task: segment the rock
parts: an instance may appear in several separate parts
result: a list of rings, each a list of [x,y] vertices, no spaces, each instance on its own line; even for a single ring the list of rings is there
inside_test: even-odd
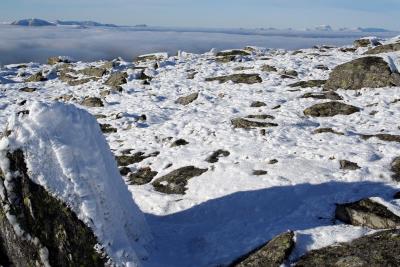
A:
[[[271,159],[273,160],[269,160],[268,163],[269,164],[273,165],[279,162],[278,161],[277,159]]]
[[[44,77],[42,73],[43,72],[37,72],[26,79],[25,82],[40,82],[47,81],[47,78]]]
[[[353,44],[355,46],[353,47],[359,48],[363,47],[374,46],[381,45],[381,44],[378,40],[374,38],[375,39],[367,38],[360,38],[362,39],[355,40]]]
[[[24,92],[26,92],[31,93],[36,91],[37,89],[36,88],[28,87],[22,87],[24,88],[20,88],[19,91]]]
[[[251,103],[250,107],[261,107],[266,106],[266,103],[264,102],[259,101],[255,101]]]
[[[138,63],[150,61],[160,61],[168,59],[168,54],[166,53],[155,53],[153,54],[141,55],[135,58],[137,59],[133,60]]]
[[[313,92],[307,93],[301,96],[301,98],[308,98],[321,99],[338,100],[343,100],[343,99],[340,95],[335,92],[331,91],[326,91],[328,92]]]
[[[360,134],[360,135],[362,139],[367,140],[371,138],[377,138],[382,141],[393,142],[400,142],[400,135],[382,134],[376,134],[372,135]]]
[[[222,57],[237,56],[247,56],[251,55],[251,53],[245,50],[241,50],[237,49],[238,50],[228,50],[219,52],[215,55],[218,57]]]
[[[116,159],[118,166],[127,166],[136,163],[138,163],[150,157],[155,157],[160,153],[158,152],[154,152],[150,154],[147,155],[143,152],[138,152],[132,155],[124,155],[116,156]]]
[[[188,144],[190,143],[183,139],[178,139],[174,141],[171,145],[171,147],[183,146]]]
[[[364,53],[366,55],[370,55],[384,53],[400,51],[400,43],[393,43],[391,44],[381,45],[371,49]]]
[[[150,167],[146,167],[138,170],[134,173],[132,173],[128,176],[128,180],[129,184],[134,185],[143,185],[151,182],[151,180],[159,173],[155,171],[152,171]]]
[[[129,174],[131,171],[132,170],[128,167],[123,167],[119,168],[119,169],[121,176],[125,176]]]
[[[86,97],[81,103],[81,105],[89,107],[102,107],[104,106],[103,102],[100,98],[96,97]]]
[[[319,87],[323,86],[326,82],[326,80],[310,80],[306,81],[302,81],[298,82],[288,85],[290,87],[299,87],[304,88],[315,87]]]
[[[113,127],[109,124],[99,124],[102,132],[105,133],[116,133],[117,131],[117,129]]]
[[[275,127],[279,125],[275,123],[265,122],[255,121],[249,120],[242,118],[236,118],[231,120],[232,125],[236,128],[241,128],[248,129],[260,127]]]
[[[253,170],[252,174],[256,176],[260,176],[268,174],[268,172],[264,170]]]
[[[324,70],[328,70],[330,69],[326,66],[321,64],[319,64],[313,67],[316,69]]]
[[[60,63],[71,63],[71,62],[68,58],[64,57],[56,56],[54,57],[49,57],[47,61],[48,64],[50,65],[54,65]]]
[[[354,53],[357,49],[353,47],[345,47],[338,49],[342,52],[347,53],[351,52],[349,53]]]
[[[330,101],[332,102],[319,103],[321,104],[316,104],[304,110],[303,114],[307,116],[318,117],[330,117],[338,115],[349,115],[360,111],[360,108],[350,105],[335,101]]]
[[[392,178],[396,181],[400,182],[400,157],[398,157],[394,159],[391,164],[391,170],[394,174],[393,173]]]
[[[199,94],[200,93],[197,92],[190,94],[186,96],[179,97],[175,102],[175,103],[183,105],[188,105],[194,101],[198,98]]]
[[[112,73],[105,83],[107,85],[114,88],[118,88],[122,85],[127,83],[127,77],[128,77],[127,73],[123,72],[116,72]]]
[[[191,79],[190,80],[194,79],[198,72],[194,71],[191,72],[187,74],[187,79]]]
[[[215,61],[221,63],[225,63],[232,62],[236,60],[237,56],[219,56],[221,57],[217,57],[216,56]]]
[[[187,181],[192,178],[200,175],[207,171],[207,169],[203,169],[197,168],[193,166],[186,166],[173,171],[170,173],[155,180],[152,184],[156,191],[168,194],[184,194],[186,190]]]
[[[388,230],[386,231],[382,231],[369,235],[360,238],[348,243],[341,243],[308,252],[307,254],[301,257],[299,261],[294,265],[297,267],[302,267],[339,266],[343,267],[374,266],[400,266],[400,254],[396,252],[400,250],[400,230]]]
[[[347,160],[341,160],[339,161],[340,165],[340,169],[347,170],[355,170],[360,169],[360,168],[357,163],[352,162]]]
[[[210,163],[215,163],[219,161],[219,158],[224,157],[228,157],[230,154],[230,152],[225,150],[219,149],[211,154],[210,156],[206,158],[206,161]]]
[[[207,78],[206,77],[205,81],[217,81],[220,83],[224,83],[230,81],[231,81],[234,83],[239,83],[250,84],[261,83],[262,81],[261,76],[260,78],[259,74],[233,74],[231,75],[215,77]]]
[[[98,67],[89,67],[78,71],[78,73],[84,74],[84,75],[88,76],[101,78],[103,76],[107,73],[107,69],[106,68]]]
[[[266,119],[275,119],[275,117],[267,114],[258,114],[254,115],[250,115],[246,116],[246,118],[253,119],[265,120]]]
[[[287,75],[281,75],[280,77],[283,79],[295,79],[295,77]]]
[[[400,199],[400,191],[398,192],[396,192],[393,197],[395,199]]]
[[[286,70],[281,73],[283,75],[289,76],[296,77],[298,76],[298,72],[294,70]]]
[[[334,130],[331,128],[320,128],[315,130],[314,129],[313,134],[330,133],[331,133],[339,135],[344,135],[344,133],[338,132]]]
[[[17,175],[17,183],[13,183],[13,203],[6,200],[0,201],[0,262],[4,264],[8,261],[11,265],[4,266],[46,266],[45,259],[52,266],[105,266],[106,259],[94,249],[98,241],[91,229],[78,219],[77,215],[66,205],[54,197],[43,187],[35,183],[30,179],[22,150],[17,150],[6,155],[10,162],[10,170]],[[6,217],[6,212],[12,208],[15,221],[11,224]],[[4,186],[4,177],[0,177],[0,183]],[[18,225],[22,229],[17,231],[13,226]],[[28,240],[28,234],[31,238],[35,238],[35,242]],[[47,259],[43,258],[43,254],[47,255]],[[5,205],[10,205],[7,209]]]
[[[374,88],[389,87],[397,85],[400,86],[399,77],[400,73],[393,72],[386,61],[380,57],[374,57],[370,56],[370,57],[359,58],[336,67],[332,71],[329,78],[324,87],[324,90],[335,90],[339,89],[352,90],[356,90],[364,88]]]
[[[266,65],[261,66],[261,71],[266,72],[277,72],[277,68],[273,66],[265,64]]]
[[[236,71],[240,71],[254,69],[254,67],[250,67],[238,66],[240,67],[236,67],[232,70]]]
[[[246,255],[240,258],[228,266],[233,267],[278,267],[282,265],[284,261],[288,259],[295,245],[294,238],[294,232],[290,231],[279,235],[260,247],[252,251]]]
[[[72,79],[67,82],[69,84],[67,85],[74,86],[81,85],[89,82],[95,80],[92,78],[85,78],[81,79],[77,79],[73,80]]]
[[[347,224],[350,224],[356,226],[361,226],[368,227],[374,229],[382,229],[395,228],[400,226],[400,218],[393,213],[385,206],[370,199],[363,199],[356,202],[341,204],[337,204],[335,212],[335,218]]]

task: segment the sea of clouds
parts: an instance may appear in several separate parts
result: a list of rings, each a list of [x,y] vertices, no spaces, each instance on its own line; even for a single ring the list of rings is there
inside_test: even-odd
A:
[[[301,31],[267,30],[221,29],[196,29],[149,27],[145,28],[125,27],[116,28],[96,27],[85,28],[56,26],[50,27],[28,27],[4,25],[0,25],[0,64],[5,64],[27,62],[45,62],[48,57],[56,55],[70,56],[76,60],[89,61],[104,59],[112,59],[118,57],[130,60],[141,54],[156,52],[168,52],[173,55],[179,50],[197,53],[202,53],[214,48],[219,50],[226,49],[241,48],[248,45],[272,48],[280,48],[292,50],[325,44],[338,46],[351,44],[353,40],[370,34],[361,32],[319,32]],[[399,33],[388,32],[386,33],[379,33],[380,37],[391,37]]]

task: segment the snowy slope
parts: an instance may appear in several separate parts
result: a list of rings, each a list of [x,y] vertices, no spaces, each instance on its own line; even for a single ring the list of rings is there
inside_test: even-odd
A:
[[[303,109],[326,100],[299,97],[308,92],[319,92],[321,88],[290,88],[289,84],[302,80],[327,79],[330,71],[319,68],[321,64],[331,69],[337,65],[362,56],[366,48],[360,48],[354,53],[344,52],[337,48],[314,48],[295,54],[291,51],[260,49],[236,62],[220,64],[214,60],[214,53],[199,54],[181,53],[161,63],[156,70],[151,63],[145,73],[154,77],[149,85],[144,85],[138,78],[137,64],[124,61],[112,71],[126,71],[129,75],[127,84],[122,85],[123,92],[100,96],[108,88],[103,84],[108,76],[82,85],[70,86],[57,79],[36,83],[7,83],[0,85],[0,126],[6,124],[7,117],[19,110],[26,109],[26,105],[20,105],[22,100],[52,101],[64,95],[71,95],[70,103],[85,109],[94,115],[103,115],[98,121],[116,128],[117,132],[105,135],[114,155],[120,155],[128,149],[149,154],[159,150],[160,154],[129,166],[133,172],[144,166],[158,172],[156,179],[178,168],[190,165],[209,170],[202,175],[189,180],[186,195],[168,195],[155,191],[152,185],[127,185],[140,209],[145,213],[155,240],[155,246],[144,266],[158,267],[215,266],[227,264],[281,232],[291,229],[296,232],[296,246],[292,259],[297,258],[309,250],[352,239],[368,233],[368,229],[332,223],[335,204],[373,196],[399,209],[400,202],[391,198],[399,186],[391,180],[390,162],[399,155],[400,144],[376,139],[362,140],[358,134],[373,134],[382,133],[399,134],[400,108],[400,88],[364,89],[357,91],[337,90],[344,102],[362,108],[361,112],[350,115],[325,118],[308,118],[303,115]],[[278,127],[268,128],[264,136],[257,130],[233,129],[230,119],[254,114],[267,114],[275,117],[271,122],[277,123]],[[49,72],[55,67],[29,63],[24,69],[11,64],[0,69],[0,78],[17,82],[23,81],[22,73],[28,75],[41,70]],[[263,83],[250,85],[212,82],[206,82],[205,78],[234,73],[260,73]],[[97,96],[103,99],[104,107],[83,107],[78,104],[87,96]],[[230,155],[213,164],[204,161],[210,154],[219,149],[229,150]],[[187,106],[176,104],[176,98],[199,91],[199,98]],[[339,164],[341,158],[355,162],[362,168],[354,171],[341,170]],[[282,79],[279,73],[289,69],[295,69],[300,75],[293,79]],[[316,128],[330,127],[343,134],[311,134]],[[105,62],[79,62],[72,65],[76,69],[92,66],[99,66]],[[171,148],[171,143],[178,138],[184,138],[190,144]],[[279,72],[262,72],[264,63],[276,67]],[[38,88],[34,93],[19,92],[19,89],[26,86]],[[264,101],[266,106],[255,108],[249,105],[254,101]],[[253,176],[253,170],[266,170],[267,175]],[[393,66],[399,66],[399,58],[392,54]],[[198,72],[193,79],[187,79],[188,73]],[[138,116],[146,114],[146,121],[138,121]],[[277,160],[277,164],[268,164],[273,159]],[[236,67],[250,68],[242,71]],[[89,132],[84,132],[84,136],[90,136]]]
[[[68,205],[79,217],[84,222],[92,228],[102,247],[118,266],[140,266],[140,259],[147,257],[147,252],[145,247],[150,245],[151,237],[143,215],[133,201],[131,195],[121,179],[113,157],[96,121],[89,113],[73,106],[60,103],[46,104],[35,102],[29,106],[29,115],[22,117],[13,116],[8,123],[8,128],[14,132],[8,137],[2,140],[2,150],[14,150],[20,148],[24,151],[25,159],[31,179],[36,183],[43,186],[56,197]]]

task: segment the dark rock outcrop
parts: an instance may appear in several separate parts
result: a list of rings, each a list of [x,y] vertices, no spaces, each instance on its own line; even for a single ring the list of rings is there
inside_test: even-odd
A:
[[[304,115],[308,116],[317,117],[330,117],[338,115],[349,115],[360,111],[360,108],[350,105],[335,101],[331,101],[331,102],[316,104],[304,110]]]
[[[400,226],[400,218],[393,213],[385,206],[370,199],[363,199],[358,201],[350,203],[341,204],[337,204],[335,212],[335,218],[347,224],[350,224],[356,226],[363,226],[368,227],[374,229],[382,229],[395,228]]]
[[[205,81],[217,81],[220,83],[224,83],[230,81],[232,81],[234,83],[239,83],[250,84],[261,83],[262,81],[261,76],[260,78],[259,74],[231,74],[233,75],[222,76],[206,78]]]
[[[3,265],[8,263],[12,266],[45,266],[47,260],[51,266],[104,266],[106,261],[94,248],[98,242],[91,229],[87,226],[63,203],[47,192],[45,188],[32,182],[28,175],[28,171],[24,159],[22,150],[11,152],[7,156],[10,161],[10,171],[16,176],[13,180],[13,201],[4,198],[0,205],[0,261]],[[10,212],[14,217],[15,221],[11,224],[5,214]],[[21,229],[16,231],[13,225],[18,224]],[[4,177],[0,176],[0,183],[4,184]]]
[[[236,128],[241,128],[248,129],[262,127],[275,127],[279,125],[275,123],[256,121],[250,120],[242,118],[236,118],[231,120],[232,125]]]
[[[394,174],[393,173],[392,178],[396,181],[400,182],[400,157],[398,157],[394,159],[391,164],[391,170]]]
[[[360,169],[360,168],[357,163],[352,162],[347,160],[341,160],[339,161],[340,167],[340,169],[347,170],[355,170]]]
[[[298,82],[288,85],[290,87],[299,87],[304,88],[315,87],[319,87],[323,86],[326,82],[326,80],[310,80],[306,81],[302,81]]]
[[[391,44],[381,45],[373,48],[364,53],[367,55],[370,55],[384,53],[400,51],[400,43],[393,43]]]
[[[218,52],[216,55],[218,57],[235,56],[247,56],[251,55],[251,53],[245,50],[241,50],[237,49],[235,50],[230,50]]]
[[[378,40],[374,39],[366,38],[360,38],[362,39],[355,40],[353,43],[354,47],[358,48],[363,47],[374,46],[381,45],[381,44]]]
[[[300,260],[294,265],[298,267],[343,266],[343,267],[368,266],[400,266],[400,254],[396,252],[400,250],[400,230],[387,230],[368,235],[355,240],[349,243],[342,243],[316,250],[311,251],[300,258]]]
[[[328,92],[313,92],[307,93],[301,96],[301,98],[308,98],[321,99],[338,100],[343,100],[343,99],[340,95],[335,92],[331,91],[326,91]]]
[[[47,78],[43,76],[43,73],[41,72],[37,72],[26,79],[25,82],[40,82],[47,81]]]
[[[266,65],[261,66],[260,70],[264,72],[276,72],[278,71],[276,67],[269,65],[264,64]]]
[[[49,57],[47,61],[48,64],[50,65],[54,65],[60,63],[70,63],[72,62],[68,59],[63,57],[57,56],[53,56],[55,57]]]
[[[179,97],[175,102],[175,103],[183,105],[188,105],[194,101],[198,98],[199,94],[200,93],[197,92],[190,94],[186,96]]]
[[[203,169],[197,168],[193,166],[186,166],[173,171],[166,175],[155,180],[152,184],[154,186],[155,190],[167,194],[185,194],[187,182],[190,179],[194,177],[199,176],[209,169]]]
[[[339,135],[344,135],[344,133],[338,132],[334,130],[331,128],[319,128],[315,130],[314,129],[313,134],[329,133],[331,133]]]
[[[251,107],[261,107],[266,106],[266,103],[261,101],[255,101],[251,103],[250,106]]]
[[[289,256],[293,249],[295,244],[294,239],[294,232],[290,231],[279,235],[260,247],[256,249],[244,256],[240,258],[228,266],[233,267],[280,267]]]
[[[190,143],[183,139],[178,139],[174,141],[171,145],[171,147],[185,146],[186,145]]]
[[[102,107],[104,106],[103,102],[100,98],[96,97],[86,97],[81,103],[81,105],[89,107]]]
[[[147,158],[152,157],[156,157],[159,153],[160,152],[155,152],[148,154],[143,153],[145,152],[136,152],[135,154],[131,155],[124,155],[116,156],[116,159],[118,166],[127,166],[132,164],[141,162],[142,161]]]
[[[219,149],[211,154],[210,156],[206,158],[206,161],[210,163],[215,163],[219,161],[219,158],[224,157],[228,157],[230,154],[230,152],[225,150]]]
[[[112,73],[105,83],[107,85],[113,88],[119,89],[121,85],[126,84],[128,76],[127,73],[123,72],[115,72],[113,73]]]
[[[377,88],[395,86],[399,86],[400,82],[399,73],[393,72],[387,62],[380,57],[368,56],[370,57],[362,57],[338,66],[332,70],[329,78],[324,87],[324,90],[335,90],[340,89],[351,90],[355,90],[363,88]]]
[[[151,182],[151,180],[159,173],[155,171],[154,171],[149,167],[139,168],[135,173],[131,173],[128,177],[128,180],[129,184],[134,185],[143,185]]]
[[[20,88],[19,91],[24,92],[31,93],[36,91],[38,89],[31,87],[22,87],[24,88]]]
[[[271,115],[265,114],[256,114],[254,115],[250,115],[246,116],[246,118],[253,119],[265,120],[266,119],[275,119],[275,117]]]
[[[113,127],[111,126],[113,125],[107,124],[99,124],[100,126],[101,131],[104,133],[116,133],[117,131],[117,129]]]
[[[268,174],[268,172],[264,170],[253,170],[252,174],[256,176],[260,176]]]
[[[84,74],[84,75],[88,76],[101,78],[103,76],[107,73],[107,69],[106,68],[98,67],[89,67],[78,71],[78,73]]]
[[[376,134],[372,135],[362,134],[360,135],[362,139],[367,140],[371,138],[376,138],[382,141],[391,142],[400,142],[400,135],[384,134]]]

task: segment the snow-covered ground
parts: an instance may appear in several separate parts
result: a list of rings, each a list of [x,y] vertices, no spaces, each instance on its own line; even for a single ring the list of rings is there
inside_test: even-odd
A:
[[[337,65],[359,57],[367,49],[361,48],[354,52],[342,52],[337,48],[305,49],[296,54],[283,50],[258,49],[251,55],[238,62],[222,63],[215,62],[213,53],[198,54],[180,53],[161,63],[158,69],[146,69],[146,74],[154,77],[148,86],[136,79],[138,70],[134,70],[135,64],[124,61],[112,71],[128,71],[128,84],[122,85],[123,91],[104,96],[105,106],[89,108],[78,104],[87,96],[97,96],[108,87],[103,84],[107,77],[78,86],[69,86],[58,79],[35,83],[22,83],[21,72],[34,73],[40,70],[54,73],[54,66],[29,63],[24,69],[12,64],[0,68],[0,127],[5,128],[7,119],[17,111],[24,110],[32,100],[52,101],[63,95],[72,95],[71,103],[87,110],[94,115],[106,115],[99,122],[116,128],[118,132],[106,134],[107,141],[116,156],[128,149],[148,154],[159,151],[159,155],[130,166],[132,171],[149,166],[158,173],[155,179],[181,167],[190,165],[208,170],[204,174],[190,179],[185,195],[168,195],[155,191],[151,184],[138,186],[127,185],[140,209],[145,213],[155,241],[155,246],[144,266],[154,267],[223,266],[280,233],[289,229],[296,232],[296,246],[291,258],[295,259],[309,250],[352,239],[367,234],[370,230],[332,222],[335,203],[354,201],[364,197],[379,197],[379,201],[390,204],[393,210],[400,210],[400,202],[391,198],[399,187],[391,178],[390,165],[393,159],[399,155],[400,144],[376,139],[362,140],[358,134],[373,134],[382,133],[399,134],[400,106],[400,87],[351,91],[337,90],[344,102],[361,108],[361,112],[346,116],[312,118],[303,116],[303,109],[326,100],[299,97],[308,92],[319,92],[320,88],[292,88],[287,85],[302,80],[327,79],[330,71],[319,68],[321,64],[331,69]],[[258,130],[234,129],[230,119],[266,113],[276,119],[268,119],[279,126],[266,129],[265,136]],[[206,82],[205,78],[235,73],[259,73],[264,82],[254,85],[211,82]],[[230,156],[220,158],[217,163],[209,163],[204,160],[217,149],[229,150]],[[186,106],[175,103],[176,99],[198,91],[198,99]],[[343,159],[356,162],[362,169],[352,171],[340,169],[339,161]],[[282,79],[279,71],[296,70],[300,75],[294,79]],[[311,133],[316,129],[329,127],[345,135]],[[81,69],[90,65],[99,66],[105,62],[73,63],[74,69]],[[189,142],[186,146],[170,147],[173,141],[181,138]],[[265,64],[275,66],[279,72],[262,72],[261,67]],[[18,89],[26,86],[38,88],[34,93],[22,92]],[[262,107],[249,107],[254,100],[267,103]],[[253,170],[266,170],[267,174],[260,176],[253,175]],[[399,66],[398,58],[392,57],[393,66]],[[193,79],[187,79],[188,73],[198,72]],[[146,121],[136,120],[142,114],[146,115]],[[243,70],[234,70],[238,67],[250,68]],[[269,164],[276,158],[277,164]],[[25,99],[28,104],[20,105]]]

